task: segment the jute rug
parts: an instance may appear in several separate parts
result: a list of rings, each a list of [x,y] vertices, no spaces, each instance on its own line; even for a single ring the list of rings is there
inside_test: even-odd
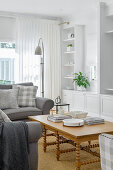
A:
[[[47,151],[45,154],[43,151],[43,139],[42,137],[39,141],[38,147],[39,149],[38,153],[39,157],[39,165],[38,170],[76,170],[75,165],[75,156],[76,154],[74,150],[74,152],[70,152],[62,154],[61,153],[60,160],[61,161],[57,161],[56,158],[56,153],[55,151],[56,147],[55,145],[49,146],[47,147]],[[100,165],[100,163],[91,163],[93,164],[85,165],[81,166],[81,170],[101,170]],[[83,160],[92,159],[95,157],[90,154],[84,151],[81,151],[81,159]],[[70,144],[61,144],[60,147],[61,149],[71,148],[74,147]],[[55,140],[55,137],[48,137],[47,140],[48,141],[50,142]],[[92,149],[98,151],[100,150],[96,148],[95,148],[96,149]],[[82,144],[84,145],[87,143]]]

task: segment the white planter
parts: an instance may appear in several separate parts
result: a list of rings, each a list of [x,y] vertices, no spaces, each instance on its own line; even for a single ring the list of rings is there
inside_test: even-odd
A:
[[[70,51],[72,51],[72,47],[70,46],[68,47],[67,48],[68,53]]]
[[[77,90],[80,91],[87,91],[85,90],[87,89],[82,86],[77,86]]]

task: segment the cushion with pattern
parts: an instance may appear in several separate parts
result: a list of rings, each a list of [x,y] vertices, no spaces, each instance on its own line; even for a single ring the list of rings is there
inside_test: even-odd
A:
[[[27,86],[17,85],[13,85],[14,90],[15,88],[19,88],[18,99],[18,105],[22,107],[27,107],[25,106],[32,107],[36,107],[36,103],[35,99],[36,101],[36,96],[38,87],[36,86]]]

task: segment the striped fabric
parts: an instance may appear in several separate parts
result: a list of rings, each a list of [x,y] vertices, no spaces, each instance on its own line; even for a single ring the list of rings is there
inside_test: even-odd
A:
[[[101,134],[99,137],[100,150],[101,160],[101,166],[102,170],[113,170],[113,135],[105,134]]]
[[[19,88],[18,101],[18,105],[22,107],[28,106],[31,107],[35,107],[36,106],[36,102],[35,101],[38,87],[36,86],[27,86],[17,85],[13,85],[13,88]]]

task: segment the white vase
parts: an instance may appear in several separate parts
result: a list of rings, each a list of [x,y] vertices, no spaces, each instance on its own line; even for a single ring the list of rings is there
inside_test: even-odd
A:
[[[82,86],[77,86],[77,91],[87,91],[85,90],[87,89]]]
[[[70,46],[68,47],[67,48],[67,52],[68,52],[72,51],[72,47]]]

